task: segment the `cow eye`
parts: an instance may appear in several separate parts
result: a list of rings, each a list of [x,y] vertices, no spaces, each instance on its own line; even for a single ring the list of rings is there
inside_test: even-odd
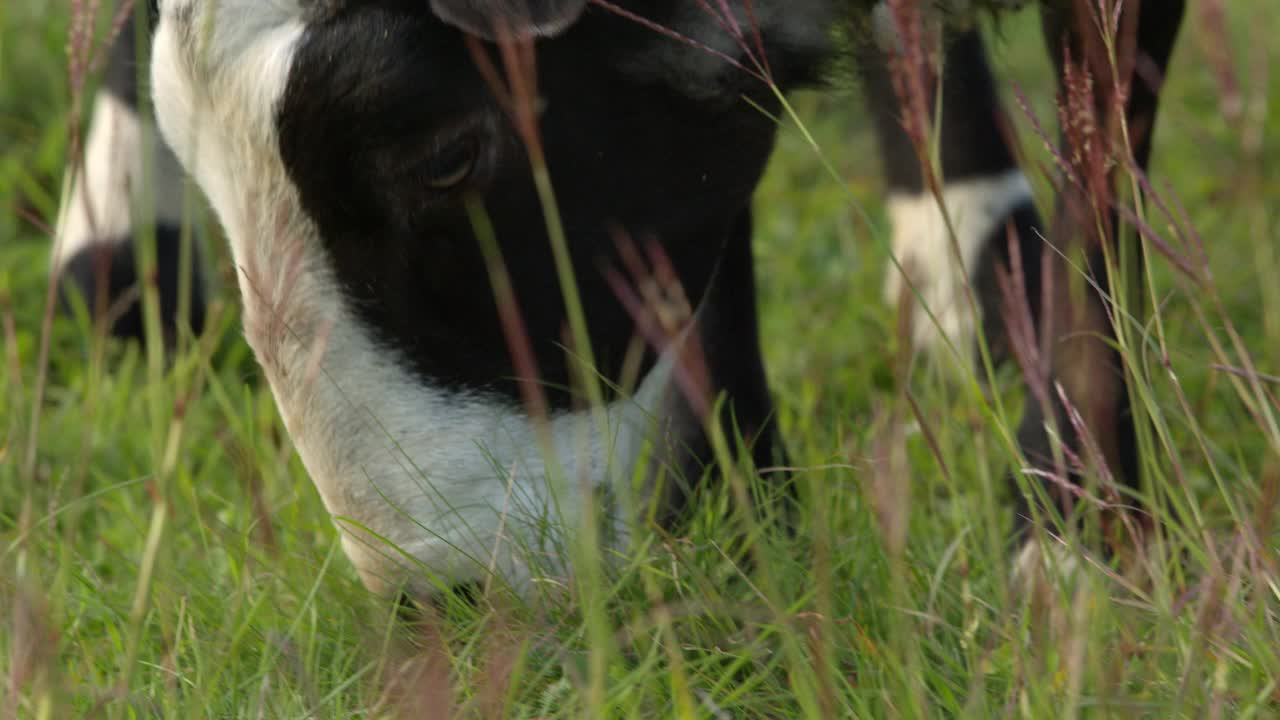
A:
[[[426,182],[433,190],[448,190],[460,185],[468,179],[476,165],[478,154],[478,142],[474,136],[468,135],[447,142],[438,147],[426,164],[425,170]]]

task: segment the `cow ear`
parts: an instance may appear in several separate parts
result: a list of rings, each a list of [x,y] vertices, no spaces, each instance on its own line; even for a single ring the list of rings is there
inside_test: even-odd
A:
[[[577,20],[586,7],[588,0],[431,0],[431,6],[436,15],[446,22],[474,35],[491,40],[496,38],[499,28],[504,28],[517,37],[548,37],[556,35],[565,30]]]

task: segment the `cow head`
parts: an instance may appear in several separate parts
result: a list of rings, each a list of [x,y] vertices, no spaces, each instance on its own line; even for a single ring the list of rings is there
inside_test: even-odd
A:
[[[641,3],[660,22],[680,23],[692,46],[609,12],[583,11],[585,0],[532,0],[526,5],[486,0],[162,0],[152,59],[154,104],[163,133],[210,200],[229,238],[239,275],[247,337],[265,371],[286,426],[327,507],[344,527],[345,548],[372,588],[397,586],[405,565],[428,568],[446,583],[472,580],[494,565],[514,580],[522,573],[510,541],[535,524],[529,518],[556,506],[572,518],[583,501],[579,477],[604,485],[609,466],[632,463],[616,429],[578,432],[569,356],[563,346],[566,313],[527,146],[485,62],[504,72],[497,49],[474,38],[505,26],[518,37],[538,36],[535,70],[540,135],[582,296],[599,371],[610,381],[619,377],[635,335],[634,322],[598,268],[616,263],[618,234],[659,241],[695,305],[711,283],[726,236],[741,223],[772,143],[774,124],[758,107],[776,103],[771,89],[720,56],[740,46],[720,26],[677,2]],[[521,404],[517,376],[477,235],[476,214],[488,217],[504,258],[533,355],[550,400],[552,433],[565,472],[547,472],[536,427]],[[611,424],[667,413],[652,403],[633,414],[629,400],[617,399],[607,410]],[[650,351],[643,364],[650,399],[665,395],[660,358]],[[794,34],[783,36],[773,68],[797,67]],[[781,21],[787,14],[758,2],[758,17]]]

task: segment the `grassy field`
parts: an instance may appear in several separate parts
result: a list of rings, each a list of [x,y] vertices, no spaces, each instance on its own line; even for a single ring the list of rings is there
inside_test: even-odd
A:
[[[956,380],[955,368],[922,359],[901,373],[894,313],[879,301],[887,239],[874,146],[857,95],[796,97],[796,107],[822,148],[821,157],[789,126],[759,198],[758,251],[767,357],[803,501],[795,536],[766,538],[750,568],[721,549],[729,531],[713,497],[683,537],[645,540],[595,585],[571,577],[528,606],[507,598],[454,608],[410,643],[392,605],[366,593],[337,545],[337,534],[292,450],[240,331],[232,271],[221,247],[214,254],[215,303],[209,328],[167,363],[157,350],[96,340],[86,320],[58,316],[44,338],[48,251],[71,115],[66,9],[46,0],[10,0],[0,5],[0,331],[0,718],[563,717],[1225,717],[1280,717],[1280,527],[1274,522],[1280,482],[1280,403],[1280,162],[1280,44],[1280,10],[1269,0],[1231,2],[1224,35],[1205,18],[1215,3],[1192,3],[1167,87],[1151,180],[1176,220],[1149,207],[1151,227],[1182,257],[1201,267],[1189,229],[1205,244],[1208,280],[1193,284],[1154,251],[1149,293],[1156,319],[1126,322],[1126,349],[1142,412],[1155,430],[1143,439],[1144,497],[1164,529],[1136,563],[1122,568],[1092,555],[1071,575],[1050,571],[1030,593],[1010,580],[1008,470],[1019,462],[1006,445],[1020,402],[1014,371],[1003,370],[992,390]],[[1051,85],[1034,12],[1003,21],[993,51],[1006,87],[1024,89],[1043,125],[1054,127]],[[1045,207],[1049,155],[1023,112],[1013,111]]]

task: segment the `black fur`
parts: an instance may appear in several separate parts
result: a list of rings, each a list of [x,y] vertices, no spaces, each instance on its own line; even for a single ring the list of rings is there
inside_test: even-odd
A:
[[[103,79],[102,90],[119,99],[129,107],[136,110],[138,106],[138,61],[135,23],[128,19],[122,27],[112,47]]]
[[[315,219],[342,284],[367,325],[436,386],[501,393],[515,402],[520,393],[482,259],[463,204],[466,196],[482,197],[513,276],[516,296],[554,408],[572,405],[570,369],[563,349],[565,313],[525,149],[479,73],[459,31],[421,11],[419,3],[384,0],[355,7],[308,31],[299,48],[279,116],[281,152],[307,212]],[[773,145],[776,124],[740,98],[748,92],[761,107],[776,109],[777,102],[765,87],[740,73],[726,74],[716,102],[696,99],[628,71],[637,58],[672,41],[610,14],[592,13],[562,36],[538,44],[539,89],[545,106],[539,125],[584,302],[599,371],[616,380],[636,327],[599,268],[619,265],[616,234],[660,242],[693,304],[701,300],[744,212]],[[478,147],[475,168],[463,186],[444,192],[432,190],[425,180],[436,152],[462,138]],[[749,358],[757,353],[752,333],[740,347],[722,347],[726,358]],[[779,55],[777,65],[802,73],[810,59]],[[746,324],[754,329],[754,306],[737,309],[751,314]]]
[[[999,175],[1018,166],[1006,138],[994,77],[989,67],[982,37],[976,28],[948,36],[943,63],[942,94],[940,101],[943,117],[935,120],[940,131],[941,176],[951,182]],[[893,87],[888,61],[882,52],[871,43],[861,45],[858,66],[869,111],[875,120],[886,182],[890,190],[915,194],[926,190],[921,175],[921,165],[915,149],[902,128],[902,111]]]
[[[142,340],[145,333],[140,296],[142,289],[137,270],[134,245],[127,239],[116,240],[88,246],[69,259],[63,267],[59,289],[65,303],[69,301],[68,293],[74,290],[93,313],[114,312],[109,330],[112,336]],[[156,259],[155,276],[162,327],[168,340],[172,340],[179,317],[180,229],[162,224],[156,228]],[[205,317],[204,289],[199,268],[199,257],[193,246],[189,314],[186,318],[193,332],[199,334],[203,329]],[[105,280],[105,307],[99,307],[98,290]]]

